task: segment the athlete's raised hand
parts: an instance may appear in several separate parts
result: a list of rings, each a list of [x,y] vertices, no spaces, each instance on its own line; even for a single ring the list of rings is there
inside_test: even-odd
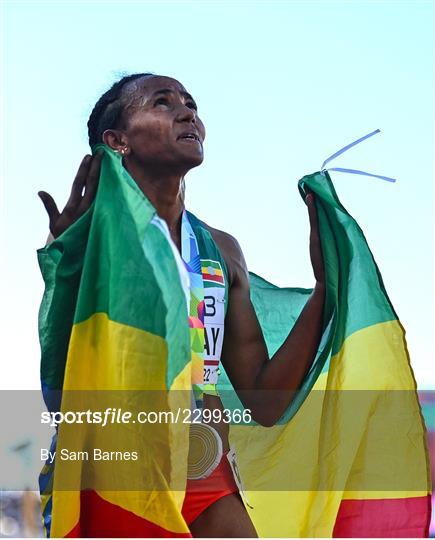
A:
[[[311,192],[309,192],[305,199],[308,209],[311,230],[310,233],[310,256],[314,274],[316,281],[319,285],[324,285],[325,281],[324,265],[319,232],[317,212],[315,204],[315,195]]]
[[[93,201],[97,190],[103,152],[99,152],[95,156],[87,155],[82,160],[73,183],[70,196],[62,212],[59,212],[57,205],[51,195],[44,191],[37,192],[42,201],[49,217],[49,227],[54,239],[61,234],[71,225],[89,208]]]

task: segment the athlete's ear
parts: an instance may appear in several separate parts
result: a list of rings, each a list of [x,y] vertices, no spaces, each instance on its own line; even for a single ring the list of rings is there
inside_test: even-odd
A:
[[[109,146],[112,150],[116,151],[122,154],[126,153],[128,149],[128,141],[126,136],[124,132],[120,130],[108,129],[103,132],[102,138],[104,143]]]

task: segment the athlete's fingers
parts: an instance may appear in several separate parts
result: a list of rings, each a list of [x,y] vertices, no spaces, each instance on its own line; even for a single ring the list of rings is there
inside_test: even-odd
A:
[[[67,202],[66,207],[71,208],[77,207],[82,199],[82,193],[85,186],[88,174],[92,159],[92,155],[86,155],[83,159],[80,165],[72,185],[70,196]]]
[[[315,193],[309,192],[306,197],[306,201],[308,209],[310,225],[310,256],[314,274],[316,281],[323,283],[325,278],[323,258],[318,222],[317,210],[315,204]]]
[[[311,230],[313,230],[317,231],[318,227],[317,214],[314,197],[314,193],[308,193],[305,199],[308,209],[309,218]]]
[[[49,193],[42,191],[38,191],[38,195],[43,203],[49,217],[50,225],[50,230],[60,215],[56,203]]]
[[[81,210],[86,210],[92,204],[97,190],[101,167],[101,163],[103,154],[102,150],[93,157],[91,163],[86,181],[85,192],[81,205]]]

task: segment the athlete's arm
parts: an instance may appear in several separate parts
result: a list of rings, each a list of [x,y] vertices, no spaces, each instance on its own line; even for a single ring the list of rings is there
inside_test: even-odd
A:
[[[290,333],[279,350],[269,359],[263,334],[250,299],[249,277],[245,259],[237,241],[231,237],[226,242],[226,251],[231,281],[227,314],[225,321],[225,333],[221,361],[232,383],[245,407],[251,409],[253,418],[262,425],[273,425],[285,411],[313,361],[321,336],[325,286],[322,256],[318,231],[313,195],[309,195],[307,202],[311,226],[310,245],[310,254],[316,281],[313,292]]]

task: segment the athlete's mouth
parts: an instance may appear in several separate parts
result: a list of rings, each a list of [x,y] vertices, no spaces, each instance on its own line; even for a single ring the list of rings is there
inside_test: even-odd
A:
[[[200,138],[199,137],[196,133],[192,132],[185,132],[177,137],[177,140],[181,140],[179,139],[186,140],[190,140],[194,141],[201,142]]]

